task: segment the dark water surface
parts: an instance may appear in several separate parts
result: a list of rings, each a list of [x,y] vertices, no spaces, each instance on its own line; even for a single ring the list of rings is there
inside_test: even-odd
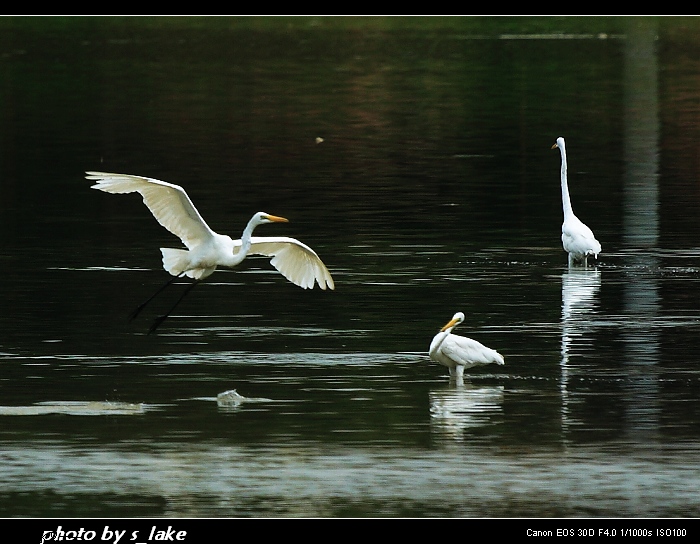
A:
[[[496,517],[605,516],[700,517],[700,373],[699,368],[700,196],[699,186],[700,68],[695,19],[508,19],[183,19],[5,18],[0,43],[0,260],[4,272],[0,290],[0,516],[463,516]],[[317,250],[335,277],[335,292],[305,291],[285,281],[265,260],[249,259],[237,271],[219,270],[191,294],[156,334],[146,335],[150,322],[185,287],[179,284],[132,323],[126,314],[168,279],[161,267],[159,247],[179,247],[179,241],[158,225],[136,195],[110,195],[89,189],[85,169],[145,175],[183,185],[212,228],[235,237],[258,209],[290,218],[290,224],[261,226],[259,234],[295,236]],[[428,360],[430,339],[457,310],[468,315],[460,330],[504,354],[507,365],[473,370],[463,388],[449,384],[447,371]],[[559,237],[562,218],[558,152],[550,149],[557,136],[566,137],[573,210],[593,229],[604,248],[596,267],[568,270]],[[243,397],[224,402],[216,396],[233,389]]]

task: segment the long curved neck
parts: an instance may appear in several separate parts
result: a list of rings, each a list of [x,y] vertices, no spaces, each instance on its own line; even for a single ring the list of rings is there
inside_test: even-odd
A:
[[[441,345],[444,341],[449,335],[450,331],[445,331],[438,333],[431,343],[429,355],[434,355],[439,349]]]
[[[241,245],[238,249],[238,251],[234,253],[230,266],[235,266],[245,259],[250,251],[252,234],[258,223],[255,221],[255,217],[253,217],[246,226],[241,237]]]
[[[564,216],[565,219],[573,215],[573,212],[569,194],[567,178],[567,161],[565,147],[563,144],[560,148],[561,156],[561,182],[562,200]]]

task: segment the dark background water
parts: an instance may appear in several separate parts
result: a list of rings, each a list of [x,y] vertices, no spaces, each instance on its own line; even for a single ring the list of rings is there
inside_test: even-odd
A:
[[[696,18],[196,18],[0,18],[0,225],[4,279],[0,287],[0,513],[4,516],[636,516],[697,517],[700,513],[696,464],[700,447],[697,286],[700,279],[698,149],[700,63]],[[146,175],[182,185],[213,229],[237,237],[253,212],[263,210],[290,218],[290,224],[262,226],[259,233],[295,236],[317,250],[335,277],[336,291],[302,290],[285,281],[263,260],[248,260],[236,271],[218,271],[189,296],[155,335],[145,335],[158,305],[130,324],[125,315],[166,280],[158,247],[180,247],[134,195],[109,195],[89,189],[85,169]],[[431,337],[458,310],[468,315],[460,330],[505,354],[506,366],[474,370],[463,388],[449,386],[446,370],[427,360]],[[596,268],[569,271],[559,238],[562,218],[558,152],[550,149],[558,135],[568,139],[570,189],[575,212],[594,230],[604,249]],[[231,389],[255,401],[217,406],[216,395]],[[160,304],[171,304],[176,288]]]

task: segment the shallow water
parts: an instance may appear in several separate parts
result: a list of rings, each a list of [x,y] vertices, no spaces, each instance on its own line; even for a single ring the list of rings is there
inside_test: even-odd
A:
[[[4,516],[427,516],[516,517],[591,516],[698,517],[696,458],[700,450],[700,376],[697,366],[699,253],[693,234],[699,221],[692,120],[700,66],[688,52],[697,46],[678,29],[601,28],[572,34],[475,32],[472,24],[449,28],[333,29],[316,17],[284,28],[219,23],[204,41],[201,31],[110,19],[50,26],[39,32],[18,20],[2,39],[2,161],[4,273],[0,319],[0,509]],[[138,198],[92,192],[82,172],[95,169],[148,175],[183,185],[213,229],[235,235],[258,208],[290,218],[290,224],[262,226],[259,233],[297,236],[317,251],[335,276],[335,292],[306,291],[289,284],[262,259],[246,261],[238,271],[218,271],[190,294],[156,334],[146,335],[151,321],[185,286],[176,283],[132,323],[125,316],[167,280],[157,248],[179,243],[155,222]],[[472,370],[462,388],[449,383],[447,370],[428,361],[430,339],[457,310],[468,316],[458,331],[502,352],[507,365]],[[558,135],[567,137],[573,207],[604,245],[599,261],[587,269],[568,269],[560,243],[559,153],[549,149]],[[234,389],[242,397],[226,403],[216,396]]]

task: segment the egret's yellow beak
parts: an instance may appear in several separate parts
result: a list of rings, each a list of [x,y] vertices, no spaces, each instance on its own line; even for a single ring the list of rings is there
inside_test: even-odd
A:
[[[458,321],[457,319],[453,319],[445,325],[441,330],[441,332],[445,332],[444,331],[458,323]]]
[[[272,222],[289,222],[289,220],[285,218],[268,214],[268,215],[265,216],[266,219]]]
[[[553,149],[557,148],[557,144],[553,144],[555,145],[552,145],[551,149]]]

